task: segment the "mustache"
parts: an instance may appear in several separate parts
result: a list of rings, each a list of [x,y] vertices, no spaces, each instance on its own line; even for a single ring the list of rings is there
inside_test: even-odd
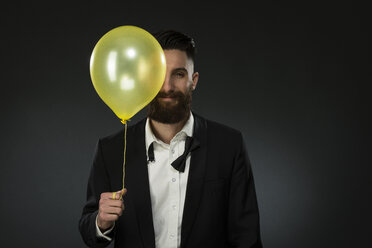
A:
[[[184,98],[185,96],[182,92],[178,91],[170,91],[168,92],[159,92],[157,96],[155,97],[158,98],[164,97],[179,98]]]

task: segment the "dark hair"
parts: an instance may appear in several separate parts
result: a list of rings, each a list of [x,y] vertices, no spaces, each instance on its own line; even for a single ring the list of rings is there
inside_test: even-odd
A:
[[[177,31],[171,30],[164,30],[153,34],[153,35],[158,41],[164,50],[169,49],[175,49],[180,50],[186,52],[186,53],[189,59],[190,57],[194,63],[195,62],[195,58],[196,50],[195,43],[193,39],[187,35]]]

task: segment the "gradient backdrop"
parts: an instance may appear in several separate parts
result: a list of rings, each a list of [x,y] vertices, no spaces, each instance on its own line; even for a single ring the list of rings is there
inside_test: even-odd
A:
[[[196,68],[200,73],[200,80],[194,96],[194,111],[210,119],[227,124],[243,132],[252,164],[261,215],[262,237],[265,247],[305,248],[322,247],[371,247],[371,163],[369,157],[371,151],[369,117],[371,113],[368,86],[371,82],[371,25],[369,8],[355,2],[299,1],[290,4],[280,1],[230,1],[148,1],[100,1],[96,3],[39,2],[31,1],[2,3],[1,10],[1,154],[0,177],[1,206],[0,247],[85,247],[78,231],[78,222],[85,199],[86,185],[97,138],[111,134],[122,128],[122,124],[97,95],[90,81],[89,60],[92,49],[100,37],[113,28],[122,25],[136,25],[151,32],[169,28],[182,31],[195,38],[198,50]],[[145,115],[142,111],[134,118],[133,123]]]

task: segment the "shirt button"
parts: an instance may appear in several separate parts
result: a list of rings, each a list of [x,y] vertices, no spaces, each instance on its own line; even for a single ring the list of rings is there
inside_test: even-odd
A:
[[[172,206],[173,210],[176,210],[176,205],[174,205]]]
[[[171,151],[173,155],[175,152],[175,150],[173,149]]]
[[[170,234],[170,239],[173,239],[174,237],[173,233],[171,236]]]
[[[176,178],[172,178],[172,182],[175,182],[176,180]]]

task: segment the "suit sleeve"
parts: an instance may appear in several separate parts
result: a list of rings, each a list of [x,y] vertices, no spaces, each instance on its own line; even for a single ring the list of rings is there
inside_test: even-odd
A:
[[[231,179],[230,186],[228,218],[228,228],[229,232],[228,236],[229,242],[229,247],[240,248],[261,248],[262,244],[260,235],[259,214],[253,176],[250,164],[245,147],[242,135],[240,133],[240,139],[239,144],[234,160],[234,164]]]
[[[111,241],[101,237],[97,237],[96,232],[96,219],[98,211],[100,196],[101,192],[111,192],[108,174],[105,167],[101,146],[102,141],[98,141],[94,157],[93,163],[88,181],[87,192],[87,200],[82,212],[82,215],[79,222],[79,229],[82,237],[87,246],[92,247],[106,247]],[[109,236],[113,237],[115,232],[115,228],[109,235]]]

